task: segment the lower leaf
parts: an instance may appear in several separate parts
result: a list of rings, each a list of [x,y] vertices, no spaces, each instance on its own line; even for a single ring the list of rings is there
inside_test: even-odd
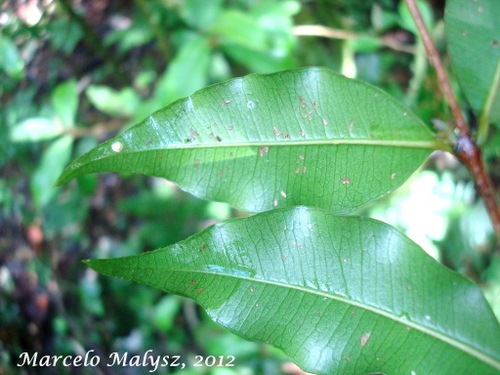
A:
[[[116,259],[86,261],[92,268],[104,274],[148,284],[168,292],[192,298],[204,307],[213,320],[246,339],[269,343],[281,349],[306,371],[318,374],[357,374],[374,372],[389,374],[500,374],[500,327],[479,289],[467,279],[439,264],[414,243],[392,227],[371,219],[335,216],[318,209],[298,207],[293,209],[274,210],[246,218],[230,220],[212,227],[175,245],[140,255]]]

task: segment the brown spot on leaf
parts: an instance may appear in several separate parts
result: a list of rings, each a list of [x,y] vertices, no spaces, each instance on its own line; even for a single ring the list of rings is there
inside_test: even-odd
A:
[[[361,346],[365,346],[370,338],[371,337],[371,333],[366,333],[360,338],[360,342]]]
[[[301,108],[303,108],[303,109],[307,107],[307,103],[305,99],[301,96],[299,96],[299,99],[301,103]]]
[[[262,157],[267,153],[269,152],[269,148],[268,146],[264,146],[259,148],[259,156]]]

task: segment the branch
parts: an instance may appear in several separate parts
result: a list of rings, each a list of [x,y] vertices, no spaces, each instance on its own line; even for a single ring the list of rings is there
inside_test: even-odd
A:
[[[335,29],[321,25],[298,25],[293,28],[293,34],[299,36],[318,36],[332,39],[351,40],[367,38],[375,41],[386,47],[393,49],[397,51],[415,54],[416,50],[414,47],[399,43],[393,39],[388,37],[381,38],[367,34],[362,34],[350,31],[349,30]]]
[[[414,20],[425,47],[428,57],[436,71],[438,78],[439,85],[450,108],[454,121],[453,128],[458,137],[455,147],[455,154],[470,171],[475,181],[476,187],[484,202],[487,209],[497,236],[499,242],[500,240],[500,210],[497,202],[493,185],[485,167],[481,152],[477,146],[471,139],[469,131],[469,127],[463,115],[457,99],[452,89],[447,72],[444,67],[436,47],[424,22],[415,0],[405,0],[405,1]]]
[[[75,138],[79,138],[91,135],[98,139],[111,132],[114,132],[122,128],[125,123],[124,120],[117,119],[113,119],[112,121],[106,122],[97,123],[89,128],[75,128],[65,131],[65,134],[70,134]]]

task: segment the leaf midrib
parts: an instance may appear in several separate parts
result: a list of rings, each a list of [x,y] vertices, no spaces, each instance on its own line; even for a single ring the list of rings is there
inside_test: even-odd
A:
[[[420,141],[394,140],[351,139],[335,139],[333,140],[304,140],[274,141],[236,142],[225,141],[220,143],[203,143],[181,144],[171,144],[164,147],[155,146],[147,149],[131,150],[129,152],[153,151],[154,150],[205,148],[240,147],[271,147],[269,146],[277,147],[291,146],[326,145],[356,145],[379,146],[429,149],[436,150],[451,151],[450,147],[438,140]],[[123,152],[127,152],[126,148]]]
[[[500,370],[500,361],[496,360],[489,355],[465,343],[459,341],[438,331],[429,328],[409,320],[402,321],[400,316],[380,309],[376,307],[343,297],[339,295],[320,291],[297,285],[286,284],[275,281],[251,278],[250,277],[240,276],[204,271],[176,269],[164,268],[165,271],[183,273],[191,273],[211,275],[221,277],[226,277],[266,284],[284,288],[292,289],[339,301],[386,317],[398,323],[415,329],[444,342],[472,356],[498,370]],[[164,269],[161,267],[140,267],[146,270],[158,270]]]

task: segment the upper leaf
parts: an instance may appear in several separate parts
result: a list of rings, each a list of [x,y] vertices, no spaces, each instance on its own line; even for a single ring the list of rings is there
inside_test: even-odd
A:
[[[393,228],[376,220],[350,217],[338,217],[318,209],[299,207],[285,210],[275,210],[242,219],[235,219],[214,226],[180,243],[150,253],[117,259],[87,261],[92,268],[107,275],[126,278],[194,299],[205,308],[212,319],[246,339],[266,342],[280,348],[297,362],[304,370],[318,374],[362,374],[373,373],[396,374],[482,374],[500,374],[500,327],[479,289],[467,279],[439,264],[414,243]]]
[[[445,21],[448,47],[454,70],[466,97],[477,116],[485,116],[493,122],[500,122],[500,24],[499,18],[500,10],[500,0],[483,0],[479,1],[461,0],[448,0],[446,6]]]
[[[445,147],[420,120],[394,99],[378,89],[365,83],[350,79],[323,68],[306,68],[265,75],[250,75],[206,88],[185,99],[180,100],[157,112],[121,135],[100,145],[75,161],[64,172],[56,184],[61,184],[82,174],[107,171],[127,171],[167,178],[193,194],[200,197],[227,202],[241,209],[254,212],[268,210],[277,206],[306,205],[323,207],[338,213],[346,213],[393,190],[405,181],[435,148]]]

